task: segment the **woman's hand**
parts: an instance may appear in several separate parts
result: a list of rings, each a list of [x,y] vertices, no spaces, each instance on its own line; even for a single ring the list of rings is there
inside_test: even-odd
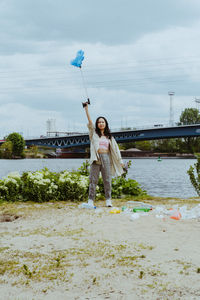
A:
[[[88,104],[90,103],[86,102],[84,103],[84,107],[86,114],[88,120],[90,125],[92,125],[92,121],[89,113],[88,106]]]
[[[88,109],[88,103],[86,102],[82,102],[83,108]]]
[[[84,108],[89,105],[87,104],[90,104],[90,99],[88,98],[86,102],[82,102],[83,108]]]

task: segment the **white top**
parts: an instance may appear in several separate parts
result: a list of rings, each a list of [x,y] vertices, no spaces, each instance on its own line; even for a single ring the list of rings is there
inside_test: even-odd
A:
[[[123,164],[123,160],[122,160],[120,151],[116,141],[115,141],[114,137],[111,137],[110,141],[109,139],[110,147],[110,152],[111,168],[112,176],[121,176],[123,173],[124,172],[122,167],[121,164]],[[96,132],[93,123],[91,126],[88,124],[89,133],[90,141],[91,141],[90,146],[90,163],[94,163],[93,162],[98,160],[99,158],[99,152],[98,154],[99,146],[99,142],[100,138]]]
[[[101,136],[99,140],[99,149],[108,151],[109,149],[110,140],[105,136]]]

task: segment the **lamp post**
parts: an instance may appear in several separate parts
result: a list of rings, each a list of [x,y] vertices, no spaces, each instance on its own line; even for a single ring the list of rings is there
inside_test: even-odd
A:
[[[173,105],[173,97],[175,93],[171,91],[169,92],[168,93],[169,97],[170,95],[170,115],[169,124],[170,126],[174,126],[174,120]]]
[[[199,111],[200,99],[200,98],[196,98],[195,96],[196,107]]]

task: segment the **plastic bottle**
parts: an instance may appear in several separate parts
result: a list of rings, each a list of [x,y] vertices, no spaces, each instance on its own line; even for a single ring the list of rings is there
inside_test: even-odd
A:
[[[135,207],[134,209],[133,207],[133,212],[141,212],[139,211],[144,212],[148,212],[152,209],[151,208],[143,207]]]
[[[132,211],[132,210],[125,206],[122,207],[122,212],[128,214]]]
[[[114,209],[110,210],[110,213],[113,214],[117,214],[121,212],[120,209],[112,208]]]
[[[79,205],[79,208],[94,209],[96,209],[96,206],[92,206],[87,203],[83,203]]]
[[[130,208],[135,206],[140,207],[152,208],[151,209],[154,207],[151,205],[143,202],[135,201],[128,201],[127,204],[127,206]]]
[[[179,211],[175,211],[170,217],[172,219],[176,220],[180,220],[181,218],[181,213]]]

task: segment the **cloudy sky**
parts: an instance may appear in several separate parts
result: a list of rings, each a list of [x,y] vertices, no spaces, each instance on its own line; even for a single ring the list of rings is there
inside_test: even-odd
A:
[[[46,134],[46,121],[51,118],[56,120],[56,131],[86,131],[86,118],[80,102],[87,100],[83,85],[80,70],[70,65],[70,61],[76,56],[76,52],[81,48],[85,53],[85,59],[82,65],[82,69],[87,89],[91,102],[90,110],[93,121],[100,115],[106,116],[112,129],[123,127],[140,127],[155,124],[169,124],[169,91],[175,92],[173,103],[174,120],[178,121],[181,112],[187,107],[196,107],[195,98],[200,99],[200,0],[101,0],[4,0],[0,1],[0,138],[13,131],[22,132],[25,137],[37,136]]]

